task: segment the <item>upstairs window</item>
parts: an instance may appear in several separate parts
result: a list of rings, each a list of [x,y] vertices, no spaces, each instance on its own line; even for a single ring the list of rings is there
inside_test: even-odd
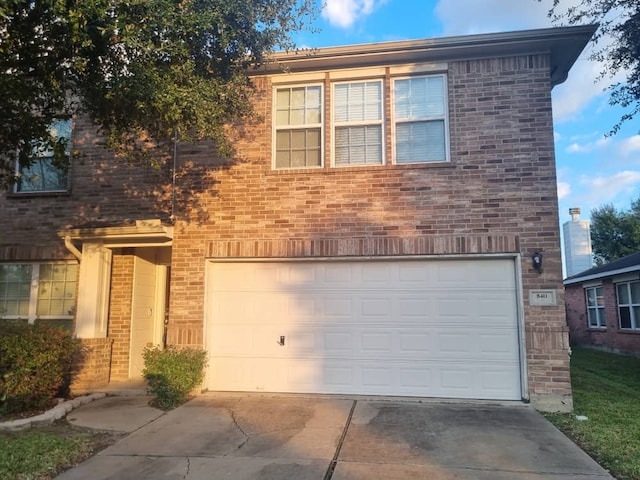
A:
[[[640,282],[627,282],[617,284],[617,297],[620,326],[621,329],[625,329],[640,330]]]
[[[325,79],[323,84],[275,85],[273,92],[273,169],[319,168],[324,166],[327,155],[323,151],[325,145],[330,145],[330,167],[383,165],[388,164],[422,164],[449,161],[449,143],[447,85],[446,74],[435,73],[407,76],[403,68],[402,77],[391,76],[389,81],[378,77],[349,79],[344,71],[336,75],[335,81]],[[332,112],[325,120],[323,112]],[[325,96],[324,87],[331,89]]]
[[[335,129],[334,162],[336,166],[352,165],[383,164],[383,134],[382,81],[369,81],[367,82],[342,83],[334,85],[334,125]]]
[[[447,132],[446,83],[444,75],[428,75],[394,80],[394,116],[395,138],[395,160],[397,164],[429,162],[444,162],[448,160],[447,145]]]
[[[307,86],[280,88],[276,89],[275,114],[275,169],[295,168],[322,167],[322,87],[319,85]]]
[[[591,328],[605,328],[606,326],[603,287],[598,286],[596,287],[590,287],[585,289],[587,305],[588,326]]]
[[[37,144],[32,147],[32,164],[28,167],[18,167],[19,178],[16,188],[16,192],[59,192],[68,190],[68,163],[70,156],[72,123],[71,119],[59,119],[52,123],[49,130],[52,137],[64,147],[64,159],[56,161],[54,157],[54,151],[47,146]]]
[[[75,310],[78,273],[78,265],[71,263],[52,263],[16,264],[0,264],[0,318],[13,319],[24,319],[32,323],[37,320],[45,321],[70,328]]]

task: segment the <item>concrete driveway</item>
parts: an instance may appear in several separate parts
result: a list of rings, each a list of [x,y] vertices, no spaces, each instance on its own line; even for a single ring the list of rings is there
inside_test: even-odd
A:
[[[272,479],[318,480],[401,479],[463,480],[468,479],[559,479],[611,479],[608,473],[558,431],[533,409],[524,405],[495,405],[475,403],[450,403],[348,399],[325,397],[239,395],[216,395],[202,396],[167,414],[162,415],[82,464],[58,477],[63,480],[88,479],[231,479],[235,480]]]

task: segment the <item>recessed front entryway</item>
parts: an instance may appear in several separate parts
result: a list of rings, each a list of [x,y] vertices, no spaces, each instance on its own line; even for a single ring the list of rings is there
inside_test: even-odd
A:
[[[149,247],[147,248],[137,248],[134,259],[131,319],[131,338],[130,349],[129,378],[134,379],[141,378],[144,366],[143,355],[144,348],[163,344],[164,322],[166,310],[167,292],[168,266],[170,262],[170,248]]]
[[[516,270],[514,259],[496,258],[457,259],[304,261],[210,262],[207,266],[207,302],[206,347],[210,355],[207,385],[211,390],[334,393],[493,399],[522,399]]]

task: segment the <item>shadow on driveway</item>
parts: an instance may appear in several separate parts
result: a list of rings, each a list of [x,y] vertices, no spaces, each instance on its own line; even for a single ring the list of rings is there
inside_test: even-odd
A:
[[[107,479],[268,480],[273,479],[316,480],[403,479],[412,478],[440,480],[493,479],[612,479],[605,471],[532,408],[524,405],[492,405],[484,403],[452,403],[298,396],[241,394],[206,394],[173,411],[161,416],[77,467],[56,478],[63,480]]]

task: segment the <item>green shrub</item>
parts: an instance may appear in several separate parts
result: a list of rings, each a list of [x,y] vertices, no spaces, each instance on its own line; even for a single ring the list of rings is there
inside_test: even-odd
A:
[[[186,348],[180,349],[171,346],[164,350],[156,346],[152,348],[145,348],[143,354],[145,366],[143,374],[148,386],[148,393],[154,395],[153,405],[165,410],[174,408],[185,402],[195,387],[201,383],[204,377],[204,368],[206,364],[206,351],[199,349]]]
[[[48,407],[55,397],[68,395],[71,380],[82,354],[82,346],[79,340],[73,338],[70,332],[41,324],[35,325],[3,320],[0,324],[0,413],[12,413]]]

